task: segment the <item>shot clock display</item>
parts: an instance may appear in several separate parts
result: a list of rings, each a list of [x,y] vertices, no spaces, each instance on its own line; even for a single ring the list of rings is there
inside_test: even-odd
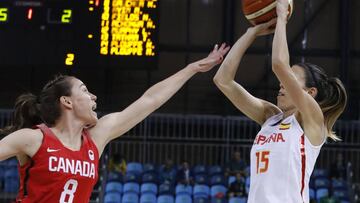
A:
[[[157,58],[158,0],[40,0],[0,0],[0,67],[29,67],[50,68],[54,67],[75,68],[155,68],[157,64]]]

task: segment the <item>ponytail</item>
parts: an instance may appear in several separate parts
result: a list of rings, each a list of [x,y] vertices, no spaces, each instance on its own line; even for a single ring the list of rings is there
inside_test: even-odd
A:
[[[12,120],[10,125],[2,129],[0,129],[0,135],[4,136],[22,128],[30,128],[37,124],[41,123],[42,121],[40,117],[39,107],[39,103],[37,101],[37,97],[33,94],[29,93],[25,93],[25,94],[20,95],[16,100],[14,108],[14,112]]]
[[[347,102],[347,96],[346,91],[343,84],[342,83],[338,78],[328,78],[327,81],[328,87],[325,91],[327,92],[326,97],[321,101],[319,101],[319,104],[323,112],[325,125],[328,133],[328,137],[329,137],[335,141],[340,141],[341,139],[336,135],[332,129],[336,121],[340,115],[344,110]]]
[[[306,79],[305,86],[309,88],[312,87],[316,87],[318,91],[317,96],[316,94],[315,99],[318,103],[323,113],[324,117],[324,124],[327,130],[327,136],[335,141],[339,141],[341,140],[335,133],[332,129],[336,121],[344,110],[347,102],[347,94],[343,84],[338,78],[332,77],[328,77],[325,72],[322,68],[314,64],[308,63],[299,63],[295,65],[298,65],[304,69]]]

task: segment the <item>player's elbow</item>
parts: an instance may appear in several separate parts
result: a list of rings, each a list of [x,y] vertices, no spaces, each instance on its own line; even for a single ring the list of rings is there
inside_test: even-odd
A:
[[[147,107],[153,111],[161,107],[163,103],[164,103],[162,98],[158,96],[149,94],[144,94],[146,95],[143,95],[142,101]]]
[[[287,64],[286,59],[285,61],[282,57],[278,56],[273,56],[272,59],[272,68],[273,72],[275,72],[279,69],[287,66]]]
[[[222,90],[225,85],[225,82],[218,77],[216,75],[213,79],[213,81],[217,87],[221,90]]]
[[[220,75],[222,74],[218,72],[213,78],[213,82],[214,82],[216,86],[220,88],[227,85],[231,79],[227,79],[224,75]]]
[[[216,74],[213,78],[213,82],[218,86],[219,83],[220,85],[220,81],[221,81],[218,75]]]

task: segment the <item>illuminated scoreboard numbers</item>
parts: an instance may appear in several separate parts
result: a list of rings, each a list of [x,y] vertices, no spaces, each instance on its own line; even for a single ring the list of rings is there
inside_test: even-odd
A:
[[[47,22],[50,24],[71,24],[72,22],[73,10],[68,8],[49,8],[47,14]]]
[[[63,9],[62,15],[61,18],[61,22],[64,23],[71,23],[72,19],[72,10],[70,9]]]
[[[102,55],[127,56],[142,56],[151,57],[156,55],[155,50],[155,44],[156,20],[157,18],[154,11],[157,7],[157,0],[114,0],[111,8],[109,4],[109,0],[105,0],[103,6],[104,6],[102,16],[101,30],[100,53]],[[111,24],[109,23],[109,19],[111,19]]]
[[[0,23],[2,22],[6,22],[8,21],[8,17],[9,9],[7,8],[0,7]]]
[[[73,53],[67,53],[65,59],[65,64],[66,66],[70,66],[74,65],[75,54]]]

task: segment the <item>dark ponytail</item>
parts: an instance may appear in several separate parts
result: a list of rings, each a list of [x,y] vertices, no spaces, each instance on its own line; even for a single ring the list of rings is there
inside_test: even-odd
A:
[[[34,94],[30,93],[26,93],[21,95],[17,98],[15,103],[13,116],[9,126],[5,127],[4,129],[0,129],[0,135],[4,136],[22,128],[30,128],[37,124],[41,123],[42,121],[40,117],[39,104],[37,98]]]
[[[72,76],[61,75],[57,75],[54,79],[48,82],[44,87],[38,97],[30,93],[23,94],[18,97],[15,103],[14,114],[11,124],[3,129],[0,129],[0,136],[5,136],[13,132],[22,128],[30,128],[34,126],[43,122],[47,124],[50,127],[54,125],[61,115],[61,111],[59,98],[62,96],[71,96],[71,92],[72,84],[71,82]]]
[[[306,81],[305,82],[305,86],[309,88],[312,87],[316,87],[318,92],[315,98],[319,105],[323,113],[324,117],[324,123],[327,129],[327,133],[330,138],[336,141],[340,140],[332,130],[333,126],[340,115],[344,110],[346,106],[347,100],[347,94],[343,84],[338,78],[332,77],[328,77],[323,69],[316,65],[309,63],[300,63],[295,65],[302,67],[304,69]]]

